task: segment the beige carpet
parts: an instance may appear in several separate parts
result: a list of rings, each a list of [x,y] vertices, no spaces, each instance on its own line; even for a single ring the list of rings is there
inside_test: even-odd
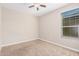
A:
[[[1,52],[2,54],[2,56],[79,56],[79,53],[66,49],[55,45],[44,41],[39,40],[36,40],[29,42],[16,45],[5,47],[3,47]]]

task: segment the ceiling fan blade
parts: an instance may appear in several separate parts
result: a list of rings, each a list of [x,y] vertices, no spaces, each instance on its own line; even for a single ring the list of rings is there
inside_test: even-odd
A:
[[[35,5],[31,5],[31,6],[28,7],[30,8],[35,7],[33,6]]]
[[[46,5],[39,5],[42,7],[46,7]]]

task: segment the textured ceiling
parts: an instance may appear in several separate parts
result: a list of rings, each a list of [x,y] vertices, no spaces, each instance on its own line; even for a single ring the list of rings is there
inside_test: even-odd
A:
[[[21,12],[27,12],[32,14],[36,16],[41,16],[54,10],[64,6],[65,5],[67,5],[67,3],[42,3],[44,4],[48,7],[45,8],[41,7],[39,7],[39,11],[35,10],[37,9],[33,7],[34,8],[28,8],[29,5],[32,5],[32,3],[5,3],[1,4],[1,5],[7,8],[13,9]]]

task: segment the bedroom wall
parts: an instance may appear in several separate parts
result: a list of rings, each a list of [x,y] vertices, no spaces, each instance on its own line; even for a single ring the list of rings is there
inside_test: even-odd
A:
[[[2,13],[1,15],[1,5],[0,7],[0,51],[1,49],[1,41],[2,37],[1,32],[1,19],[2,21],[1,17]]]
[[[3,33],[2,46],[4,46],[12,44],[21,42],[25,42],[33,40],[38,39],[38,22],[37,17],[36,17],[32,15],[27,13],[28,12],[23,13],[15,10],[4,8],[6,7],[2,7],[2,26],[3,32],[2,30]]]
[[[65,37],[62,36],[62,18],[61,13],[63,12],[77,8],[79,8],[79,3],[73,3],[68,5],[53,11],[47,14],[40,17],[40,39],[51,42],[53,43],[53,42],[63,46],[69,47],[73,49],[79,50],[79,38]]]

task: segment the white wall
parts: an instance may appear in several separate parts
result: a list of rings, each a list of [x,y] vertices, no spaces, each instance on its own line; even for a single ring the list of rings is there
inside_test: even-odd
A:
[[[1,31],[1,5],[0,8],[0,51],[1,49],[1,42],[2,38]]]
[[[64,7],[51,12],[45,15],[40,17],[40,37],[43,41],[44,40],[56,43],[60,44],[64,46],[70,47],[76,49],[78,49],[79,51],[79,38],[67,38],[66,36],[66,38],[62,36],[62,28],[61,30],[62,26],[62,20],[61,13],[65,11],[70,10],[77,8],[79,8],[79,4],[70,4],[66,6],[64,6]]]
[[[22,13],[21,12],[9,9],[3,7],[2,10],[2,26],[3,32],[2,30],[3,34],[2,45],[5,46],[9,44],[12,44],[18,42],[24,42],[25,40],[25,42],[33,40],[38,39],[38,22],[37,17],[36,17],[32,15],[27,13],[28,12]]]

